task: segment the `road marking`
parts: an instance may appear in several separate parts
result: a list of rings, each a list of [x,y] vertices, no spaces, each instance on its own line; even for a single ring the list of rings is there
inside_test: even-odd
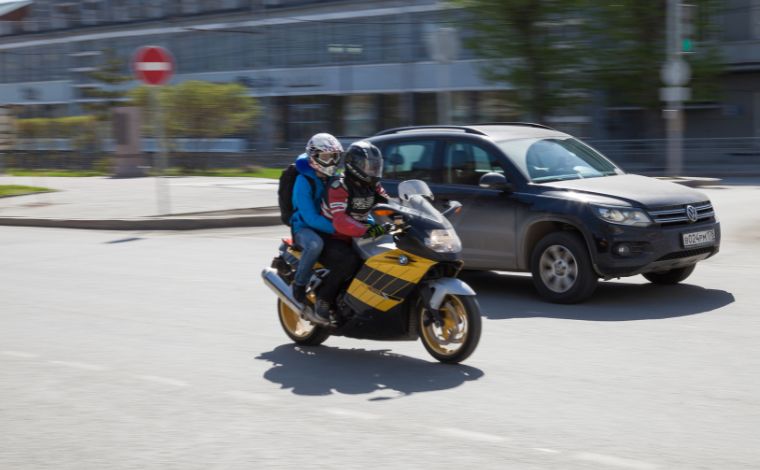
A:
[[[361,419],[368,420],[377,419],[381,418],[381,416],[374,414],[359,411],[343,409],[335,408],[327,408],[323,411],[338,416],[348,417]]]
[[[275,398],[268,395],[243,391],[234,390],[230,391],[224,392],[224,394],[234,398],[239,399],[244,401],[259,402],[266,402],[273,401]]]
[[[66,367],[78,369],[82,370],[97,371],[103,371],[108,368],[101,366],[87,363],[66,361],[53,361],[49,361],[49,363]]]
[[[13,357],[22,358],[34,358],[39,357],[37,356],[39,355],[20,351],[15,351],[5,350],[7,351],[2,351],[2,354]]]
[[[586,452],[574,454],[573,458],[605,465],[638,470],[650,470],[657,469],[659,466],[649,463],[635,460],[600,454]]]
[[[545,448],[532,448],[532,450],[539,451],[539,452],[555,454],[559,453],[561,452],[556,450]]]
[[[157,376],[149,375],[136,375],[132,376],[138,379],[151,382],[179,387],[186,387],[190,385],[185,382],[169,378]]]
[[[464,438],[467,439],[484,442],[489,442],[496,443],[506,441],[503,437],[485,433],[471,431],[455,428],[443,428],[439,429],[436,429],[437,432],[451,436]]]

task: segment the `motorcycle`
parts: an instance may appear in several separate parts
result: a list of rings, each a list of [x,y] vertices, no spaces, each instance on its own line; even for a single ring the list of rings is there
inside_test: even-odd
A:
[[[306,291],[307,302],[302,306],[291,294],[294,275],[300,256],[300,250],[289,240],[284,240],[270,268],[265,268],[262,273],[264,281],[278,296],[277,306],[280,323],[288,337],[300,345],[319,345],[332,335],[378,340],[421,340],[428,353],[442,363],[458,363],[469,357],[478,345],[481,332],[481,314],[474,290],[457,277],[462,267],[460,240],[447,217],[461,210],[461,204],[453,200],[442,214],[431,203],[433,196],[427,184],[419,180],[408,180],[398,185],[399,203],[378,204],[372,209],[375,218],[385,218],[389,234],[373,239],[353,239],[354,247],[364,261],[356,276],[338,294],[330,325],[322,326],[309,322],[304,310],[313,307],[320,284],[329,271],[319,263],[315,266]]]

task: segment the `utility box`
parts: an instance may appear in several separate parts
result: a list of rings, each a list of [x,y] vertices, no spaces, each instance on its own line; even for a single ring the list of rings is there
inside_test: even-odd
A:
[[[119,107],[112,110],[112,133],[114,141],[115,155],[114,177],[122,178],[146,176],[146,160],[142,153],[140,133],[141,128],[140,109],[136,107]]]

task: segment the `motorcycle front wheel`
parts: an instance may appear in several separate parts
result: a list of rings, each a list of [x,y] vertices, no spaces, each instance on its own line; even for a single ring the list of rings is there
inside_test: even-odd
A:
[[[277,305],[278,311],[278,316],[282,327],[289,338],[299,345],[312,346],[317,346],[324,342],[330,335],[329,331],[304,319],[295,311],[278,299]]]
[[[445,297],[440,309],[442,323],[438,325],[430,320],[428,310],[420,305],[418,312],[420,337],[425,348],[434,358],[443,363],[458,363],[469,357],[478,345],[481,333],[481,317],[479,305],[473,296],[461,296],[450,294]]]

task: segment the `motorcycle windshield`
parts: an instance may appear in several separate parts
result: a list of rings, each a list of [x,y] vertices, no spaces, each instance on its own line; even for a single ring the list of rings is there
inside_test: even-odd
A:
[[[445,217],[432,205],[428,199],[421,195],[412,195],[406,200],[402,200],[401,205],[406,209],[404,212],[408,213],[435,223],[441,226],[441,228],[449,229],[453,227],[449,220]]]

